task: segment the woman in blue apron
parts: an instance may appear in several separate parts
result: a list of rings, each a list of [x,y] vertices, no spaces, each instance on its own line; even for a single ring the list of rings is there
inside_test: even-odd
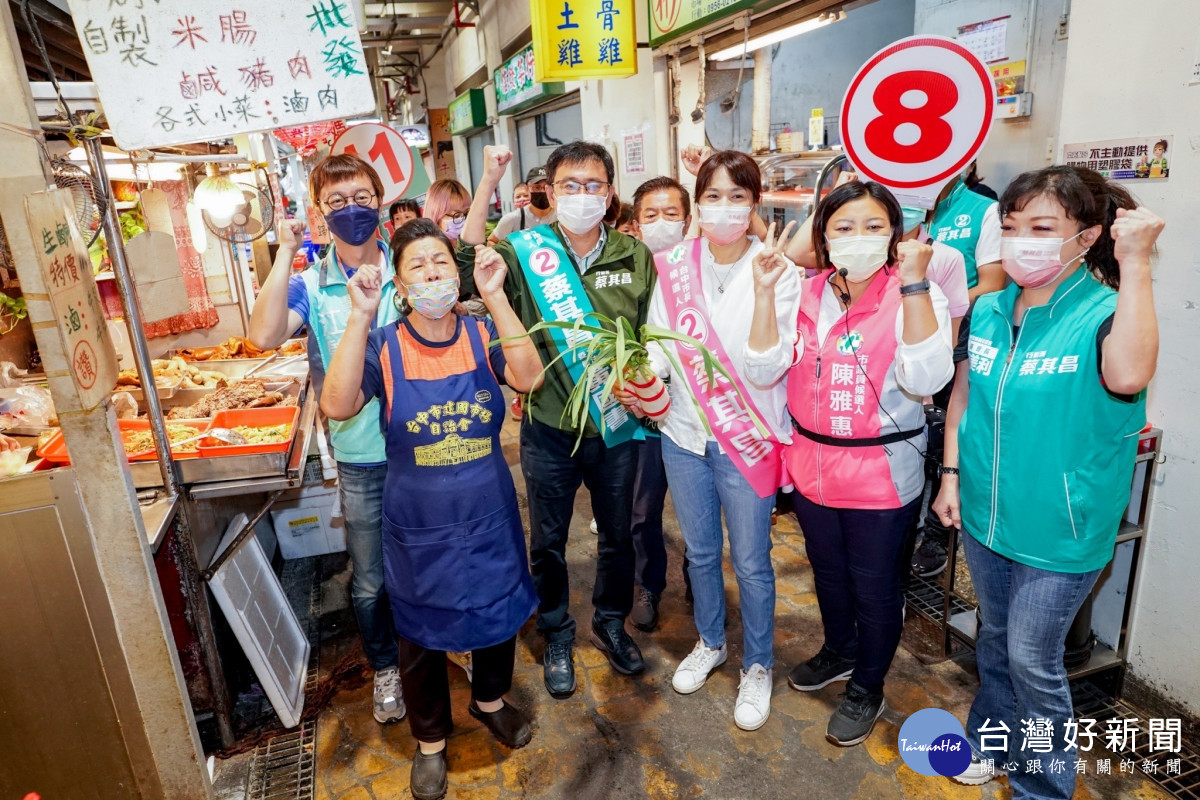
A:
[[[388,460],[383,519],[385,582],[398,633],[403,695],[411,728],[419,746],[413,761],[411,791],[418,800],[440,799],[446,792],[445,742],[452,729],[445,651],[472,651],[474,666],[470,714],[483,722],[503,745],[517,749],[531,739],[530,718],[503,700],[511,685],[517,632],[536,606],[515,489],[498,437],[505,417],[501,380],[522,393],[537,387],[543,365],[528,337],[489,346],[498,339],[526,335],[503,292],[505,263],[491,248],[478,248],[475,269],[476,283],[493,319],[475,319],[450,313],[458,296],[458,279],[450,243],[433,222],[419,219],[400,228],[391,240],[398,296],[414,311],[396,324],[370,329],[382,293],[379,270],[362,268],[347,285],[354,310],[327,373],[320,407],[333,420],[353,416],[371,397],[381,397]]]

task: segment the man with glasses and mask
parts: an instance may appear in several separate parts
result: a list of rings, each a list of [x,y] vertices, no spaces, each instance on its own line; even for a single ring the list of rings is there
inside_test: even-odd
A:
[[[545,686],[553,698],[568,698],[577,688],[572,657],[576,625],[569,611],[569,587],[565,552],[576,492],[582,482],[589,490],[598,527],[597,558],[590,637],[619,674],[640,674],[646,667],[639,648],[624,629],[634,598],[634,552],[630,529],[632,491],[637,458],[636,444],[643,436],[640,423],[611,396],[598,389],[590,398],[587,426],[576,450],[576,432],[562,413],[582,368],[566,359],[555,360],[567,344],[559,330],[532,335],[547,370],[543,385],[533,393],[521,427],[520,455],[530,509],[532,574],[539,598],[537,628],[547,642],[543,660]],[[512,234],[494,247],[509,266],[504,290],[527,328],[542,320],[573,320],[593,311],[612,319],[624,316],[636,330],[644,323],[656,277],[651,254],[642,242],[601,224],[613,191],[614,164],[611,155],[601,145],[577,141],[557,147],[546,164],[547,197],[558,221]],[[506,147],[486,147],[483,174],[456,252],[463,289],[471,292],[475,246],[484,242],[487,205],[513,156]]]
[[[381,180],[371,166],[354,155],[332,155],[320,162],[310,174],[310,197],[325,218],[333,243],[321,260],[300,274],[292,275],[292,259],[303,243],[304,221],[294,219],[280,221],[279,248],[274,264],[258,295],[250,322],[249,337],[256,346],[272,350],[304,327],[308,334],[308,351],[314,384],[319,398],[325,370],[343,334],[351,311],[346,282],[363,265],[379,265],[384,295],[376,313],[375,326],[383,327],[399,319],[390,254],[384,243],[376,237],[380,211]],[[367,658],[374,669],[373,716],[381,723],[399,721],[406,711],[401,694],[396,634],[385,589],[381,534],[383,489],[387,467],[378,400],[369,401],[352,419],[327,423],[337,463],[340,502],[345,518],[347,548],[353,567],[351,598]]]
[[[555,211],[551,206],[547,193],[548,185],[546,167],[535,167],[527,173],[526,183],[529,193],[529,206],[517,208],[501,217],[489,238],[490,245],[500,241],[515,231],[531,229],[540,225],[548,225],[558,220]]]

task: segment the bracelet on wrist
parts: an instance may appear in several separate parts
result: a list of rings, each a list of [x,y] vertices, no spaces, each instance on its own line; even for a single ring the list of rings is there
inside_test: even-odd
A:
[[[906,297],[911,295],[924,294],[929,294],[930,288],[930,283],[928,278],[919,282],[902,285],[898,288],[902,297]]]
[[[939,477],[947,475],[959,476],[960,472],[959,468],[955,467],[951,467],[939,466],[938,471]]]

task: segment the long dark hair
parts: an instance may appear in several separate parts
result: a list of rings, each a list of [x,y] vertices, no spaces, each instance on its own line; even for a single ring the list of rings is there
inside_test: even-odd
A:
[[[999,213],[1002,221],[1010,212],[1022,210],[1032,198],[1043,196],[1053,199],[1060,204],[1069,218],[1077,223],[1080,231],[1096,225],[1102,226],[1099,237],[1089,246],[1085,260],[1089,268],[1099,281],[1114,289],[1119,289],[1120,271],[1115,256],[1111,228],[1119,208],[1131,210],[1137,207],[1136,201],[1124,187],[1109,181],[1093,170],[1074,166],[1054,166],[1019,174],[1005,190],[999,201]]]
[[[830,268],[826,227],[833,215],[843,206],[852,201],[869,196],[882,205],[887,212],[891,233],[888,249],[888,265],[896,262],[896,248],[903,235],[903,216],[899,203],[887,188],[876,182],[855,182],[845,183],[834,189],[820,201],[815,210],[812,228],[812,241],[816,257],[818,269],[823,270]]]
[[[695,189],[695,200],[698,205],[703,192],[710,186],[717,170],[723,168],[732,182],[737,186],[750,192],[753,205],[758,205],[761,199],[762,182],[760,169],[755,161],[745,153],[733,150],[714,151],[704,162],[698,171]]]

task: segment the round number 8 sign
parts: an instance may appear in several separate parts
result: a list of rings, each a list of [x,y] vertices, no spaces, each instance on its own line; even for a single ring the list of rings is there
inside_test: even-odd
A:
[[[973,160],[986,142],[994,112],[994,85],[989,71],[976,55],[950,38],[916,35],[896,42],[875,54],[858,70],[845,96],[840,123],[843,144],[854,167],[867,178],[897,189],[939,186],[959,173]]]

